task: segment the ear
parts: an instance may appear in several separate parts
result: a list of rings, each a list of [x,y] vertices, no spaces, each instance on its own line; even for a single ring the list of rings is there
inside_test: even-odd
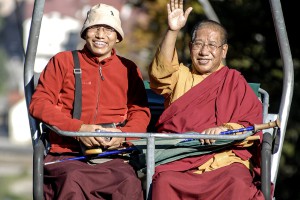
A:
[[[228,48],[229,48],[228,44],[224,44],[222,47],[222,58],[225,59],[227,54]]]

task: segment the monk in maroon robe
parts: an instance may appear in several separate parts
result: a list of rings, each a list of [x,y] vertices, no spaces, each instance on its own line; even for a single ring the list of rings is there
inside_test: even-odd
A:
[[[178,99],[167,108],[160,118],[157,125],[160,132],[179,132],[177,133],[192,131],[201,132],[209,127],[220,126],[228,122],[241,124],[246,127],[255,124],[262,123],[262,107],[256,95],[240,73],[224,66],[222,69],[212,74],[200,83]],[[252,159],[251,165],[251,171],[241,164],[235,162],[229,165],[207,172],[200,174],[196,174],[198,167],[214,157],[215,153],[208,154],[200,156],[186,158],[156,167],[153,182],[153,199],[164,199],[167,193],[166,199],[248,199],[249,196],[263,199],[263,195],[258,188],[260,184],[260,141],[258,141],[250,147],[246,148],[238,145],[232,146],[231,150],[239,157],[243,160],[247,160]],[[255,134],[261,136],[261,131]]]
[[[155,92],[164,96],[166,109],[159,119],[157,126],[159,132],[174,132],[181,133],[191,131],[207,134],[218,134],[223,131],[240,128],[262,123],[262,104],[243,76],[236,70],[228,68],[224,62],[228,50],[227,37],[227,32],[223,26],[217,22],[210,20],[205,20],[196,25],[192,33],[192,40],[189,45],[192,63],[191,67],[187,67],[180,63],[175,48],[176,39],[181,29],[185,24],[192,7],[183,12],[183,0],[171,0],[168,6],[168,29],[162,42],[149,69],[150,86]],[[203,155],[183,158],[175,161],[157,166],[153,177],[152,188],[152,200],[159,200],[195,199],[208,200],[265,199],[260,189],[260,156],[261,132],[257,132],[258,140],[241,142],[216,152]],[[201,139],[201,143],[208,145],[212,144],[215,140]]]

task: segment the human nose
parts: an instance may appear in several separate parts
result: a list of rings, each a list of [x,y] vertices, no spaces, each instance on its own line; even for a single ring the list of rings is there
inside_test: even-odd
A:
[[[100,27],[96,29],[96,33],[95,36],[102,37],[104,37],[106,35],[105,31],[103,27]]]
[[[209,46],[208,44],[203,44],[202,47],[201,45],[199,50],[201,51],[205,50],[210,51]]]
[[[202,55],[207,55],[211,52],[210,51],[208,44],[204,44],[199,48],[198,53]]]

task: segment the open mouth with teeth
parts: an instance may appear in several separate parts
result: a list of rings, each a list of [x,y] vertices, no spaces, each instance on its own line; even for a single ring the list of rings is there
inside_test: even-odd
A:
[[[94,44],[94,45],[99,48],[106,47],[107,45],[108,44],[102,41],[96,41],[92,43]]]

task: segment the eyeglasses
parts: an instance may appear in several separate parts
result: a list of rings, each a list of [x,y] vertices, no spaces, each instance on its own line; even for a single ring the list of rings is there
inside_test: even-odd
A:
[[[115,32],[115,29],[112,28],[107,26],[91,26],[93,27],[89,27],[88,30],[90,33],[95,34],[99,31],[99,33],[101,29],[102,31],[106,36],[110,36],[111,34]]]
[[[196,41],[197,42],[192,42],[192,50],[198,50],[204,48],[202,47],[207,47],[210,52],[214,52],[215,51],[219,48],[223,46],[225,44],[220,44],[222,45],[218,46],[214,44],[208,43],[210,44],[205,44],[204,42]]]

